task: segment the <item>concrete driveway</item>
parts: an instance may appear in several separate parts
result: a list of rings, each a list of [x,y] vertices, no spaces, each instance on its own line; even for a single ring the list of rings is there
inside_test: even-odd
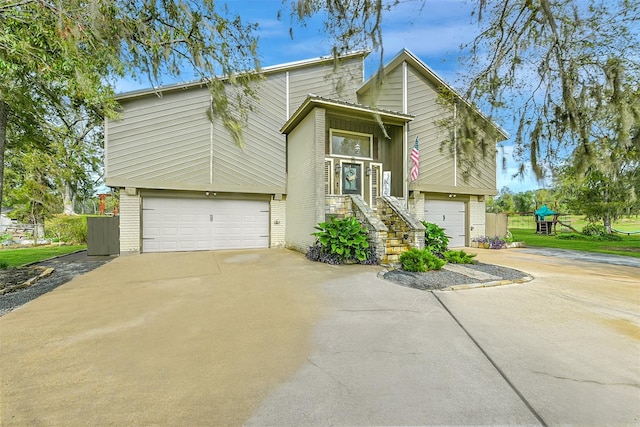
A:
[[[156,254],[122,257],[76,279],[0,318],[1,425],[355,425],[510,424],[635,424],[640,422],[640,269],[535,255],[516,250],[500,251],[479,250],[477,259],[524,270],[536,278],[527,284],[451,292],[425,292],[398,286],[377,278],[380,268],[359,266],[336,267],[307,261],[301,254],[285,250]]]

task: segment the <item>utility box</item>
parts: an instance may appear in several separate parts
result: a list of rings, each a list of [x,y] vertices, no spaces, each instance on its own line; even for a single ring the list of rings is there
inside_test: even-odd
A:
[[[87,256],[119,255],[120,246],[119,237],[119,216],[107,216],[103,217],[87,217]]]

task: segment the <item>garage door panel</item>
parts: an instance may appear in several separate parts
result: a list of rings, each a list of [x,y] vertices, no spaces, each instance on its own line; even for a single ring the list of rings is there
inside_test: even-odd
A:
[[[466,240],[466,218],[465,203],[460,201],[437,201],[429,200],[425,202],[425,221],[436,224],[444,229],[447,236],[449,236],[449,247],[461,247],[465,246]]]
[[[218,249],[269,248],[269,204],[265,201],[190,199],[144,198],[143,203],[143,252],[206,250]]]

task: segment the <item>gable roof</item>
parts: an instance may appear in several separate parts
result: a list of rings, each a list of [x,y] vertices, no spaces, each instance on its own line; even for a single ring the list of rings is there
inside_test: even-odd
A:
[[[286,71],[290,71],[302,68],[333,62],[337,60],[342,60],[360,57],[364,58],[369,55],[370,50],[358,50],[341,55],[337,58],[331,55],[291,62],[265,67],[259,70],[259,74],[266,75]],[[116,94],[115,98],[117,101],[145,96],[153,94],[158,95],[169,92],[183,90],[200,87],[205,87],[208,82],[204,79],[190,81],[177,83],[150,88],[142,89]]]
[[[414,116],[407,114],[386,110],[379,109],[357,104],[325,98],[314,94],[310,94],[296,111],[292,115],[282,127],[279,132],[286,134],[292,131],[313,108],[320,107],[329,108],[332,110],[347,113],[352,116],[357,116],[374,119],[377,117],[386,123],[400,125],[413,120]]]
[[[438,87],[444,88],[454,94],[454,96],[476,111],[479,115],[490,123],[505,139],[509,139],[509,134],[497,124],[476,107],[469,103],[461,94],[438,75],[415,55],[404,47],[393,59],[383,67],[385,76],[404,62],[406,62],[419,72],[424,77],[433,84]],[[374,73],[357,91],[358,94],[363,94],[373,88],[376,76]]]

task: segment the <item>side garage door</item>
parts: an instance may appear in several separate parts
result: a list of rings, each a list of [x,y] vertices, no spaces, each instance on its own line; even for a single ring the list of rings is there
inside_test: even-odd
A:
[[[449,244],[450,247],[464,247],[466,239],[465,203],[457,201],[439,201],[427,200],[425,203],[425,221],[436,224],[445,229],[446,235],[450,237]]]
[[[264,248],[269,247],[269,203],[264,201],[194,199],[162,198],[146,197],[143,201],[143,252],[189,251],[219,249]]]

